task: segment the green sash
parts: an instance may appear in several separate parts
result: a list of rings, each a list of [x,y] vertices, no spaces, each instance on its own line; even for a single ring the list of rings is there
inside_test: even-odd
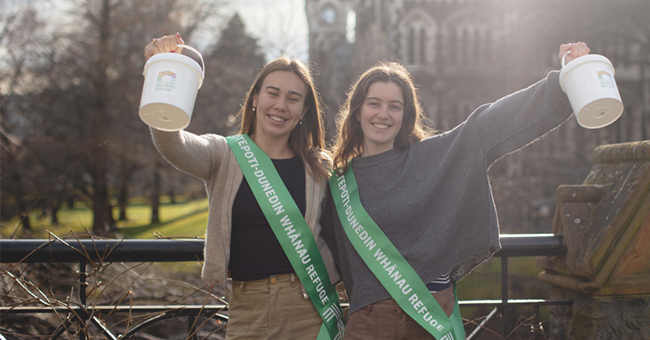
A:
[[[315,307],[323,320],[323,324],[319,333],[317,339],[334,339],[341,340],[343,336],[344,324],[342,310],[340,306],[337,293],[331,282],[325,265],[313,235],[300,211],[274,166],[271,159],[253,142],[247,134],[226,137],[226,141],[232,150],[251,189],[273,231]]]
[[[337,176],[333,174],[329,182],[339,218],[348,238],[360,256],[391,296],[406,313],[438,340],[458,340],[465,339],[465,335],[457,297],[455,303],[455,307],[451,317],[447,316],[416,272],[373,220],[362,206],[356,181],[351,165],[344,176]]]

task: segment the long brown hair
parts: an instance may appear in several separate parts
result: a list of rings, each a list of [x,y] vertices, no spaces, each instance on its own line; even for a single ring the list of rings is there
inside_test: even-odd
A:
[[[334,157],[333,161],[334,169],[339,169],[346,173],[349,160],[361,154],[364,135],[358,118],[370,86],[376,82],[392,82],[400,87],[404,100],[404,113],[401,127],[395,138],[394,148],[407,148],[412,142],[422,140],[431,134],[422,123],[424,115],[411,75],[404,66],[396,62],[380,62],[363,73],[352,87],[348,93],[348,98],[342,107],[337,118],[338,132],[333,150]]]
[[[302,124],[299,124],[291,131],[288,142],[294,153],[299,156],[307,166],[313,178],[318,180],[320,176],[329,177],[329,169],[325,166],[327,163],[322,154],[324,147],[324,127],[322,115],[321,99],[314,85],[310,70],[298,59],[290,59],[284,55],[267,64],[259,73],[248,92],[243,106],[237,115],[241,122],[239,134],[251,134],[255,133],[256,115],[253,109],[253,96],[260,91],[263,82],[268,74],[277,71],[287,71],[292,72],[299,76],[305,84],[307,91],[305,102],[307,109],[302,119]]]

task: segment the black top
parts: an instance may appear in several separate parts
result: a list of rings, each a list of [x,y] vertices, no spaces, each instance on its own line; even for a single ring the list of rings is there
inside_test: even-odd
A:
[[[265,217],[245,177],[244,178],[233,203],[232,218],[232,225],[229,269],[232,278],[239,281],[248,281],[261,279],[274,275],[293,273],[294,271],[288,259]],[[296,156],[290,159],[272,160],[275,167],[303,216],[306,210],[305,169],[301,159]]]

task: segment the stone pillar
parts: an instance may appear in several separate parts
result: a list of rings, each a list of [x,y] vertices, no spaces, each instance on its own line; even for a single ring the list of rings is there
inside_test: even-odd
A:
[[[569,308],[559,307],[551,310],[551,315],[554,319],[548,327],[552,339],[650,339],[650,141],[608,145],[596,148],[593,154],[594,165],[584,184],[560,186],[557,191],[557,204],[552,233],[564,235],[567,251],[565,256],[539,257],[536,263],[546,271],[539,274],[539,279],[554,286],[551,292],[551,299],[574,299],[574,305]]]

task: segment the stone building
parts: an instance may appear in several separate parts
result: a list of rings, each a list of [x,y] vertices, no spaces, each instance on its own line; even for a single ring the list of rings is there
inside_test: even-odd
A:
[[[503,232],[550,232],[555,206],[555,191],[560,184],[581,183],[591,169],[591,151],[598,145],[642,140],[650,138],[650,2],[644,0],[305,0],[310,34],[310,61],[314,62],[317,84],[327,107],[328,131],[334,134],[336,113],[350,85],[366,69],[381,60],[400,61],[410,70],[418,87],[427,117],[438,131],[450,130],[465,119],[476,107],[528,86],[542,78],[550,71],[561,67],[557,54],[561,43],[586,41],[594,53],[605,55],[612,61],[616,70],[616,79],[625,107],[622,118],[608,127],[590,131],[579,126],[573,118],[539,142],[499,161],[491,168],[490,175]]]

